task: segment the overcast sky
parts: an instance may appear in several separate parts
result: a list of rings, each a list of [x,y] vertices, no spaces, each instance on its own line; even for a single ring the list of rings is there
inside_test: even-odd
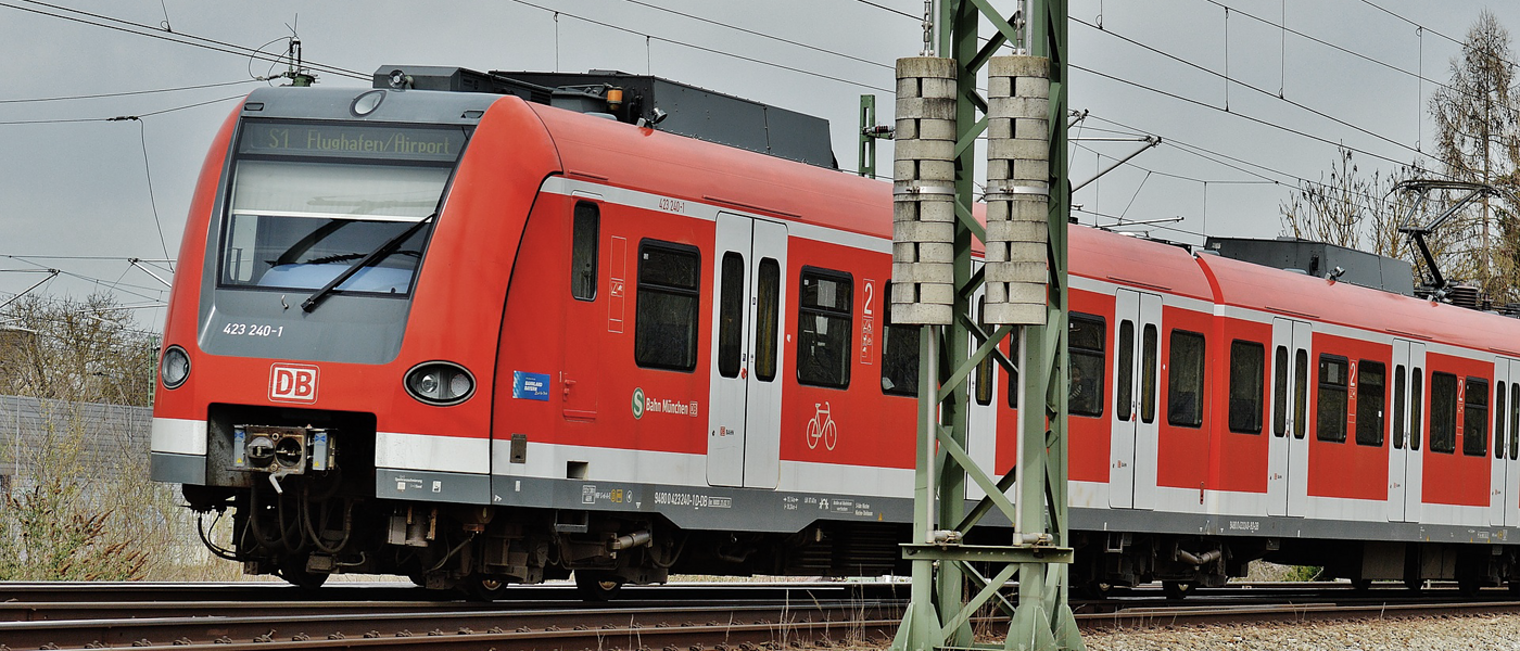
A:
[[[369,73],[387,64],[455,65],[477,69],[583,71],[594,67],[648,73],[828,118],[840,167],[855,169],[858,95],[877,93],[881,121],[891,121],[892,62],[921,49],[921,3],[911,0],[768,0],[764,2],[677,0],[497,0],[489,2],[215,2],[180,0],[56,1],[92,17],[22,0],[0,0],[0,58],[8,68],[0,95],[0,256],[0,271],[0,303],[43,278],[37,266],[66,272],[36,291],[78,297],[113,287],[127,305],[163,301],[162,285],[125,258],[161,259],[176,254],[193,184],[216,127],[270,69],[270,63],[27,11],[34,10],[100,23],[115,19],[157,28],[164,37],[202,37],[241,47],[280,51],[295,27],[309,62]],[[1279,208],[1300,178],[1318,180],[1335,157],[1335,142],[1354,147],[1361,170],[1389,169],[1431,150],[1432,131],[1425,107],[1435,81],[1445,82],[1460,40],[1486,3],[1454,0],[1072,0],[1069,59],[1092,72],[1072,69],[1070,107],[1090,112],[1073,138],[1124,138],[1106,130],[1159,135],[1164,143],[1077,193],[1082,223],[1184,218],[1152,235],[1193,244],[1208,235],[1270,237],[1280,234]],[[1073,151],[1073,179],[1079,183],[1138,147],[1134,142],[1083,140]],[[94,99],[34,100],[214,84],[225,86]],[[1520,4],[1493,3],[1501,25],[1520,29]],[[322,86],[361,88],[368,82],[319,72]],[[145,328],[160,328],[162,309],[142,309],[137,315]],[[1287,28],[1366,56],[1366,60],[1278,28]],[[879,168],[890,171],[891,147],[883,146]],[[141,121],[105,121],[135,114]]]

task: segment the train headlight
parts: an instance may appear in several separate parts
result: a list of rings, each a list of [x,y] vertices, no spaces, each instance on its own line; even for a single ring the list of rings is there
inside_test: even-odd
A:
[[[175,389],[185,382],[190,372],[190,361],[187,354],[181,347],[176,345],[168,347],[161,360],[160,373],[162,384],[168,389]]]
[[[409,395],[423,402],[436,405],[449,405],[461,403],[471,397],[475,388],[474,377],[463,367],[449,362],[435,361],[421,364],[412,368],[404,377],[404,385]]]

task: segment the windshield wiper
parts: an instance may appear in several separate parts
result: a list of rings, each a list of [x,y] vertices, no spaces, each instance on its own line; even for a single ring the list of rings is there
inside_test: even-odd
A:
[[[310,312],[339,286],[351,278],[361,270],[387,256],[398,246],[408,239],[437,216],[438,212],[433,212],[417,222],[407,229],[386,241],[360,259],[302,302],[301,307],[304,312]]]

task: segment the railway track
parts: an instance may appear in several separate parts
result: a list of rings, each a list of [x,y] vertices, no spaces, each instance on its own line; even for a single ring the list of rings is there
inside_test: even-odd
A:
[[[854,644],[884,647],[897,629],[904,603],[891,587],[833,584],[678,586],[631,591],[622,603],[590,605],[572,601],[571,590],[547,588],[520,591],[513,599],[490,603],[416,599],[416,590],[394,585],[338,587],[308,595],[280,586],[137,585],[106,585],[94,592],[109,599],[88,600],[89,586],[47,585],[0,586],[0,649],[152,648],[285,649],[410,648],[432,645],[450,649],[693,649],[754,650]],[[1454,590],[1428,592],[1420,601],[1404,590],[1353,591],[1342,586],[1250,587],[1204,591],[1184,602],[1166,602],[1159,589],[1138,589],[1108,600],[1074,602],[1080,627],[1130,629],[1172,625],[1374,619],[1520,613],[1520,603],[1503,591],[1485,591],[1473,599],[1461,599]],[[393,592],[412,598],[390,599]],[[867,596],[872,590],[888,597]]]

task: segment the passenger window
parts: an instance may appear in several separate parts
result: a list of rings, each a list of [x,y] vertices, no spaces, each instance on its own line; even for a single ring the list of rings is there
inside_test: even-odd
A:
[[[720,270],[721,276],[720,285],[718,339],[718,368],[721,377],[734,378],[738,377],[743,349],[743,321],[745,285],[745,263],[742,255],[730,250],[724,254]]]
[[[1146,324],[1143,329],[1142,338],[1141,389],[1141,421],[1147,424],[1155,422],[1157,398],[1156,380],[1157,376],[1157,366],[1159,359],[1159,337],[1157,327],[1153,324]]]
[[[1261,343],[1237,340],[1231,343],[1228,428],[1233,432],[1253,434],[1260,434],[1262,429],[1262,419],[1265,349]]]
[[[1133,417],[1134,341],[1134,323],[1129,320],[1122,320],[1118,336],[1118,354],[1114,370],[1116,386],[1116,415],[1120,421],[1129,421]]]
[[[1068,410],[1071,415],[1101,417],[1104,404],[1103,397],[1105,366],[1106,334],[1106,323],[1101,317],[1073,312],[1070,316],[1068,328],[1068,343],[1070,359],[1069,395]]]
[[[1319,440],[1335,442],[1345,442],[1346,436],[1348,365],[1348,360],[1343,357],[1322,354],[1319,359],[1318,387],[1316,413],[1316,435]]]
[[[1385,422],[1384,409],[1386,402],[1386,367],[1382,363],[1365,360],[1360,360],[1357,367],[1357,396],[1356,443],[1361,445],[1382,447],[1385,437],[1384,430]]]
[[[1019,365],[1026,363],[1020,358],[1020,339],[1015,330],[1015,335],[1009,338],[1009,358],[1012,364],[1008,372],[1007,393],[1007,402],[1009,407],[1015,409],[1019,408],[1018,395],[1021,387],[1020,380]]]
[[[978,405],[991,405],[993,390],[993,365],[995,361],[995,356],[990,354],[980,361],[975,371],[976,380],[974,398]],[[991,333],[993,329],[986,327],[985,318],[986,297],[980,297],[978,304],[978,323],[985,332]],[[981,347],[974,336],[971,340],[973,346]]]
[[[1463,454],[1469,456],[1486,456],[1488,441],[1488,411],[1489,397],[1488,393],[1489,383],[1484,378],[1468,377],[1465,382],[1464,403],[1463,444]]]
[[[1205,340],[1202,334],[1178,330],[1173,330],[1170,341],[1169,370],[1168,423],[1175,426],[1198,427],[1202,424],[1203,403]]]
[[[1282,437],[1286,435],[1287,407],[1288,354],[1286,346],[1277,346],[1274,355],[1274,370],[1273,413],[1274,417],[1273,434],[1277,437]]]
[[[1505,455],[1505,421],[1507,416],[1506,405],[1506,384],[1502,381],[1496,383],[1495,388],[1496,393],[1494,410],[1495,416],[1494,452],[1496,459],[1503,459]]]
[[[1394,384],[1393,435],[1393,448],[1398,449],[1403,449],[1405,440],[1405,426],[1406,388],[1406,369],[1404,365],[1396,365]]]
[[[1306,438],[1307,430],[1307,404],[1308,357],[1306,349],[1298,349],[1295,354],[1294,383],[1295,388],[1294,403],[1294,437],[1300,439]]]
[[[1448,454],[1454,452],[1455,446],[1457,389],[1457,377],[1448,373],[1434,372],[1431,376],[1431,403],[1429,433],[1429,447],[1432,452]]]
[[[597,204],[585,201],[576,203],[573,216],[571,275],[570,283],[573,297],[579,300],[594,300],[597,294],[598,282],[597,270],[598,252],[599,208]]]
[[[1416,367],[1411,371],[1411,389],[1410,393],[1411,399],[1410,407],[1411,415],[1409,420],[1411,428],[1408,441],[1411,450],[1420,450],[1424,427],[1423,414],[1424,393],[1423,382],[1423,369]]]
[[[797,379],[804,384],[840,388],[845,388],[849,384],[853,345],[852,340],[852,277],[846,273],[804,266],[800,276]]]
[[[695,247],[646,239],[641,242],[638,273],[635,337],[634,345],[636,362],[639,366],[691,372],[696,367],[700,253]]]
[[[761,381],[770,382],[775,379],[777,372],[778,333],[780,304],[780,272],[778,260],[772,258],[762,258],[757,270],[757,311],[756,320],[755,369],[756,377]]]
[[[1516,398],[1520,393],[1520,383],[1510,383],[1510,405],[1509,416],[1510,420],[1509,453],[1509,458],[1514,461],[1520,456],[1520,435],[1520,398]]]
[[[884,393],[893,395],[916,396],[918,391],[921,325],[895,325],[892,319],[892,300],[883,301],[885,315],[881,351],[881,388]],[[892,283],[887,282],[885,295],[890,297],[892,293]]]

